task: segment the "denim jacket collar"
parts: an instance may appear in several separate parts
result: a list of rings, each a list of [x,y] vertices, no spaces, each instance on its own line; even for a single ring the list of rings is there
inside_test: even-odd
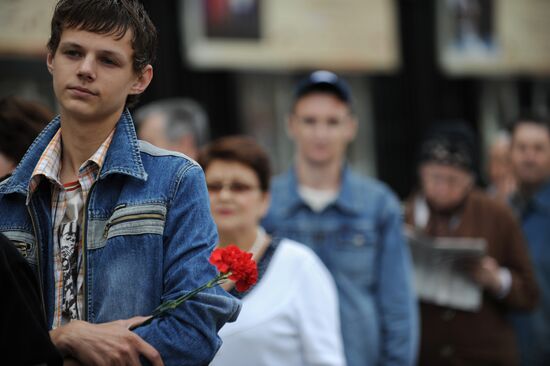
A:
[[[115,133],[105,160],[99,179],[102,179],[110,174],[117,173],[127,175],[143,181],[147,180],[147,174],[144,169],[140,154],[139,146],[132,119],[127,108],[122,114],[115,128]],[[20,193],[26,196],[28,192],[30,178],[35,167],[41,155],[48,144],[60,127],[60,116],[57,116],[39,135],[30,147],[10,178],[7,179],[0,184],[0,194]]]
[[[115,133],[108,152],[100,176],[100,180],[110,174],[117,173],[127,175],[143,181],[147,181],[147,174],[143,166],[140,153],[140,148],[131,116],[127,108],[123,113],[116,127]]]
[[[363,205],[361,200],[354,199],[354,197],[360,197],[359,187],[354,182],[354,178],[353,173],[346,163],[342,170],[341,185],[339,193],[335,202],[331,205],[345,212],[352,214],[358,214],[361,212]],[[307,205],[298,193],[299,182],[296,173],[295,166],[292,166],[286,174],[282,176],[284,186],[286,187],[284,195],[282,199],[286,204],[282,205],[278,205],[282,211],[284,216],[289,216],[300,206]]]

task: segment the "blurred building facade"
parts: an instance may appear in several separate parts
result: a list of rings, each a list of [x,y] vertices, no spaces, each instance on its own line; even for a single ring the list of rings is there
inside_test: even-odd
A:
[[[293,83],[311,69],[328,67],[344,76],[351,84],[355,97],[354,106],[361,123],[359,135],[350,152],[350,161],[353,166],[386,182],[403,198],[410,193],[415,183],[415,153],[418,142],[429,125],[441,119],[460,118],[470,122],[479,135],[481,145],[486,148],[494,133],[523,108],[546,112],[550,102],[550,52],[538,45],[550,36],[550,28],[541,26],[541,19],[550,15],[550,6],[535,0],[518,1],[514,0],[381,0],[335,2],[329,1],[304,1],[285,13],[282,0],[275,6],[275,0],[168,0],[164,1],[142,0],[159,30],[160,42],[154,80],[140,100],[140,105],[163,98],[186,97],[197,100],[209,113],[213,138],[234,133],[246,133],[255,136],[272,154],[276,173],[288,167],[292,158],[291,146],[285,131],[285,119],[289,109]],[[16,37],[32,33],[22,26],[40,26],[40,13],[35,11],[29,21],[0,37],[0,95],[16,95],[41,101],[54,108],[50,77],[45,66],[45,53],[29,42],[28,49],[15,47],[26,43]],[[35,1],[23,0],[16,2],[0,0],[0,13],[6,27],[27,12],[25,6],[37,8]],[[193,30],[181,19],[194,23],[197,9],[205,14],[201,26],[214,48],[195,48]],[[237,58],[228,57],[225,66],[220,63],[220,48],[228,44],[249,47],[251,64],[244,64]],[[338,45],[338,39],[318,30],[338,23],[326,14],[339,15],[344,40],[349,38],[349,44]],[[373,30],[365,40],[348,36],[361,32],[363,26],[356,21],[364,21]],[[262,40],[279,48],[261,59]],[[288,32],[278,34],[275,22],[284,19],[297,28],[284,27]],[[307,44],[315,45],[310,53],[298,40],[305,35]],[[230,5],[234,23],[222,20]],[[367,52],[355,46],[362,41]],[[356,6],[367,11],[353,11]]]

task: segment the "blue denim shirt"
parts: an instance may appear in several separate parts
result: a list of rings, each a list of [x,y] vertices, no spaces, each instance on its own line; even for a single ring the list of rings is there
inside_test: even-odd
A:
[[[149,314],[162,302],[175,298],[204,284],[216,275],[216,269],[208,263],[208,258],[217,241],[217,231],[210,214],[208,196],[202,170],[197,164],[183,155],[159,149],[149,144],[137,140],[130,113],[125,110],[119,121],[97,181],[91,189],[85,206],[82,226],[84,279],[84,318],[91,323],[99,323]],[[60,125],[59,116],[48,125],[31,146],[12,176],[0,184],[0,231],[15,242],[39,276],[48,324],[52,325],[54,304],[51,201],[50,183],[44,179],[26,206],[26,200],[30,177],[39,158]],[[168,315],[136,330],[139,335],[159,351],[166,365],[201,365],[209,362],[221,344],[217,333],[224,323],[236,319],[241,303],[219,288],[213,288],[198,295]]]
[[[313,212],[300,197],[297,190],[298,184],[294,169],[274,179],[272,187],[272,205],[263,224],[269,232],[296,240],[309,246],[316,252],[333,275],[338,288],[341,313],[341,323],[348,366],[383,365],[413,365],[416,359],[418,340],[418,309],[412,285],[412,270],[410,254],[402,233],[402,218],[398,202],[389,189],[375,180],[359,176],[346,167],[342,172],[341,188],[337,200],[320,213]]]
[[[535,366],[550,365],[550,182],[547,182],[529,202],[522,202],[521,207],[518,200],[512,198],[512,205],[521,222],[523,231],[527,241],[540,293],[539,304],[533,312],[516,312],[512,318],[518,337],[522,365],[529,366]]]

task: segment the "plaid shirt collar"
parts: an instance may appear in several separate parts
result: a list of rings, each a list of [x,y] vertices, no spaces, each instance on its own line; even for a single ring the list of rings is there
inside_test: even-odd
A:
[[[32,174],[29,186],[27,200],[28,205],[32,195],[37,189],[41,179],[45,178],[49,180],[53,183],[62,186],[59,175],[60,174],[62,150],[61,135],[61,130],[60,128],[51,140],[42,154]],[[81,165],[79,169],[79,179],[87,170],[91,170],[94,175],[94,180],[97,179],[97,174],[101,169],[105,160],[106,154],[112,141],[115,129],[113,130],[92,156]]]

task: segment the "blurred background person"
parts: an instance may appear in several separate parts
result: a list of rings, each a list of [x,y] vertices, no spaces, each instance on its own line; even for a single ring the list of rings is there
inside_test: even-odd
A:
[[[315,251],[333,275],[338,288],[343,337],[346,359],[349,366],[379,365],[413,365],[416,359],[418,330],[417,306],[411,279],[411,263],[409,249],[403,238],[400,206],[392,191],[379,181],[360,175],[347,164],[346,155],[348,146],[356,137],[358,122],[353,112],[350,88],[344,80],[332,72],[321,70],[312,73],[297,84],[287,124],[288,133],[295,145],[294,165],[273,179],[272,203],[264,224],[268,232],[302,242]]]
[[[511,195],[516,190],[516,183],[512,169],[510,153],[510,135],[504,131],[500,131],[495,137],[489,147],[487,170],[487,174],[489,181],[489,185],[487,188],[487,193],[491,196],[503,202],[507,202]]]
[[[203,108],[196,102],[190,99],[178,98],[155,101],[140,108],[135,113],[135,120],[137,128],[138,138],[149,142],[158,147],[183,153],[193,159],[197,158],[198,152],[201,146],[205,144],[209,139],[209,128],[207,115]]]
[[[0,98],[0,179],[12,172],[23,157],[28,148],[41,131],[51,120],[54,116],[54,113],[44,106],[36,102],[26,100],[12,96]]]
[[[546,116],[526,115],[517,119],[512,127],[511,159],[514,173],[518,183],[518,190],[512,197],[510,202],[521,222],[524,234],[527,240],[541,294],[541,301],[533,313],[521,313],[515,314],[514,319],[521,349],[522,365],[529,366],[550,365],[550,121]]]
[[[210,198],[212,214],[218,227],[220,248],[234,243],[244,250],[252,253],[258,264],[259,281],[249,292],[241,293],[234,290],[231,284],[224,287],[233,295],[243,300],[242,310],[236,322],[223,327],[219,334],[224,342],[211,365],[273,366],[326,365],[345,365],[341,340],[336,287],[327,269],[309,248],[288,239],[268,236],[258,223],[269,207],[270,162],[267,154],[252,138],[234,136],[220,139],[206,146],[198,158],[205,172]]]
[[[519,224],[508,207],[490,198],[483,192],[475,188],[475,163],[477,159],[474,134],[466,124],[458,122],[441,123],[434,127],[421,145],[418,172],[421,190],[406,202],[406,222],[428,237],[484,238],[487,244],[485,256],[475,259],[465,259],[459,263],[469,279],[480,286],[483,292],[480,309],[476,311],[466,311],[421,300],[421,340],[419,366],[440,365],[518,365],[518,355],[514,333],[506,315],[512,309],[533,309],[537,298],[537,290],[533,272]]]

